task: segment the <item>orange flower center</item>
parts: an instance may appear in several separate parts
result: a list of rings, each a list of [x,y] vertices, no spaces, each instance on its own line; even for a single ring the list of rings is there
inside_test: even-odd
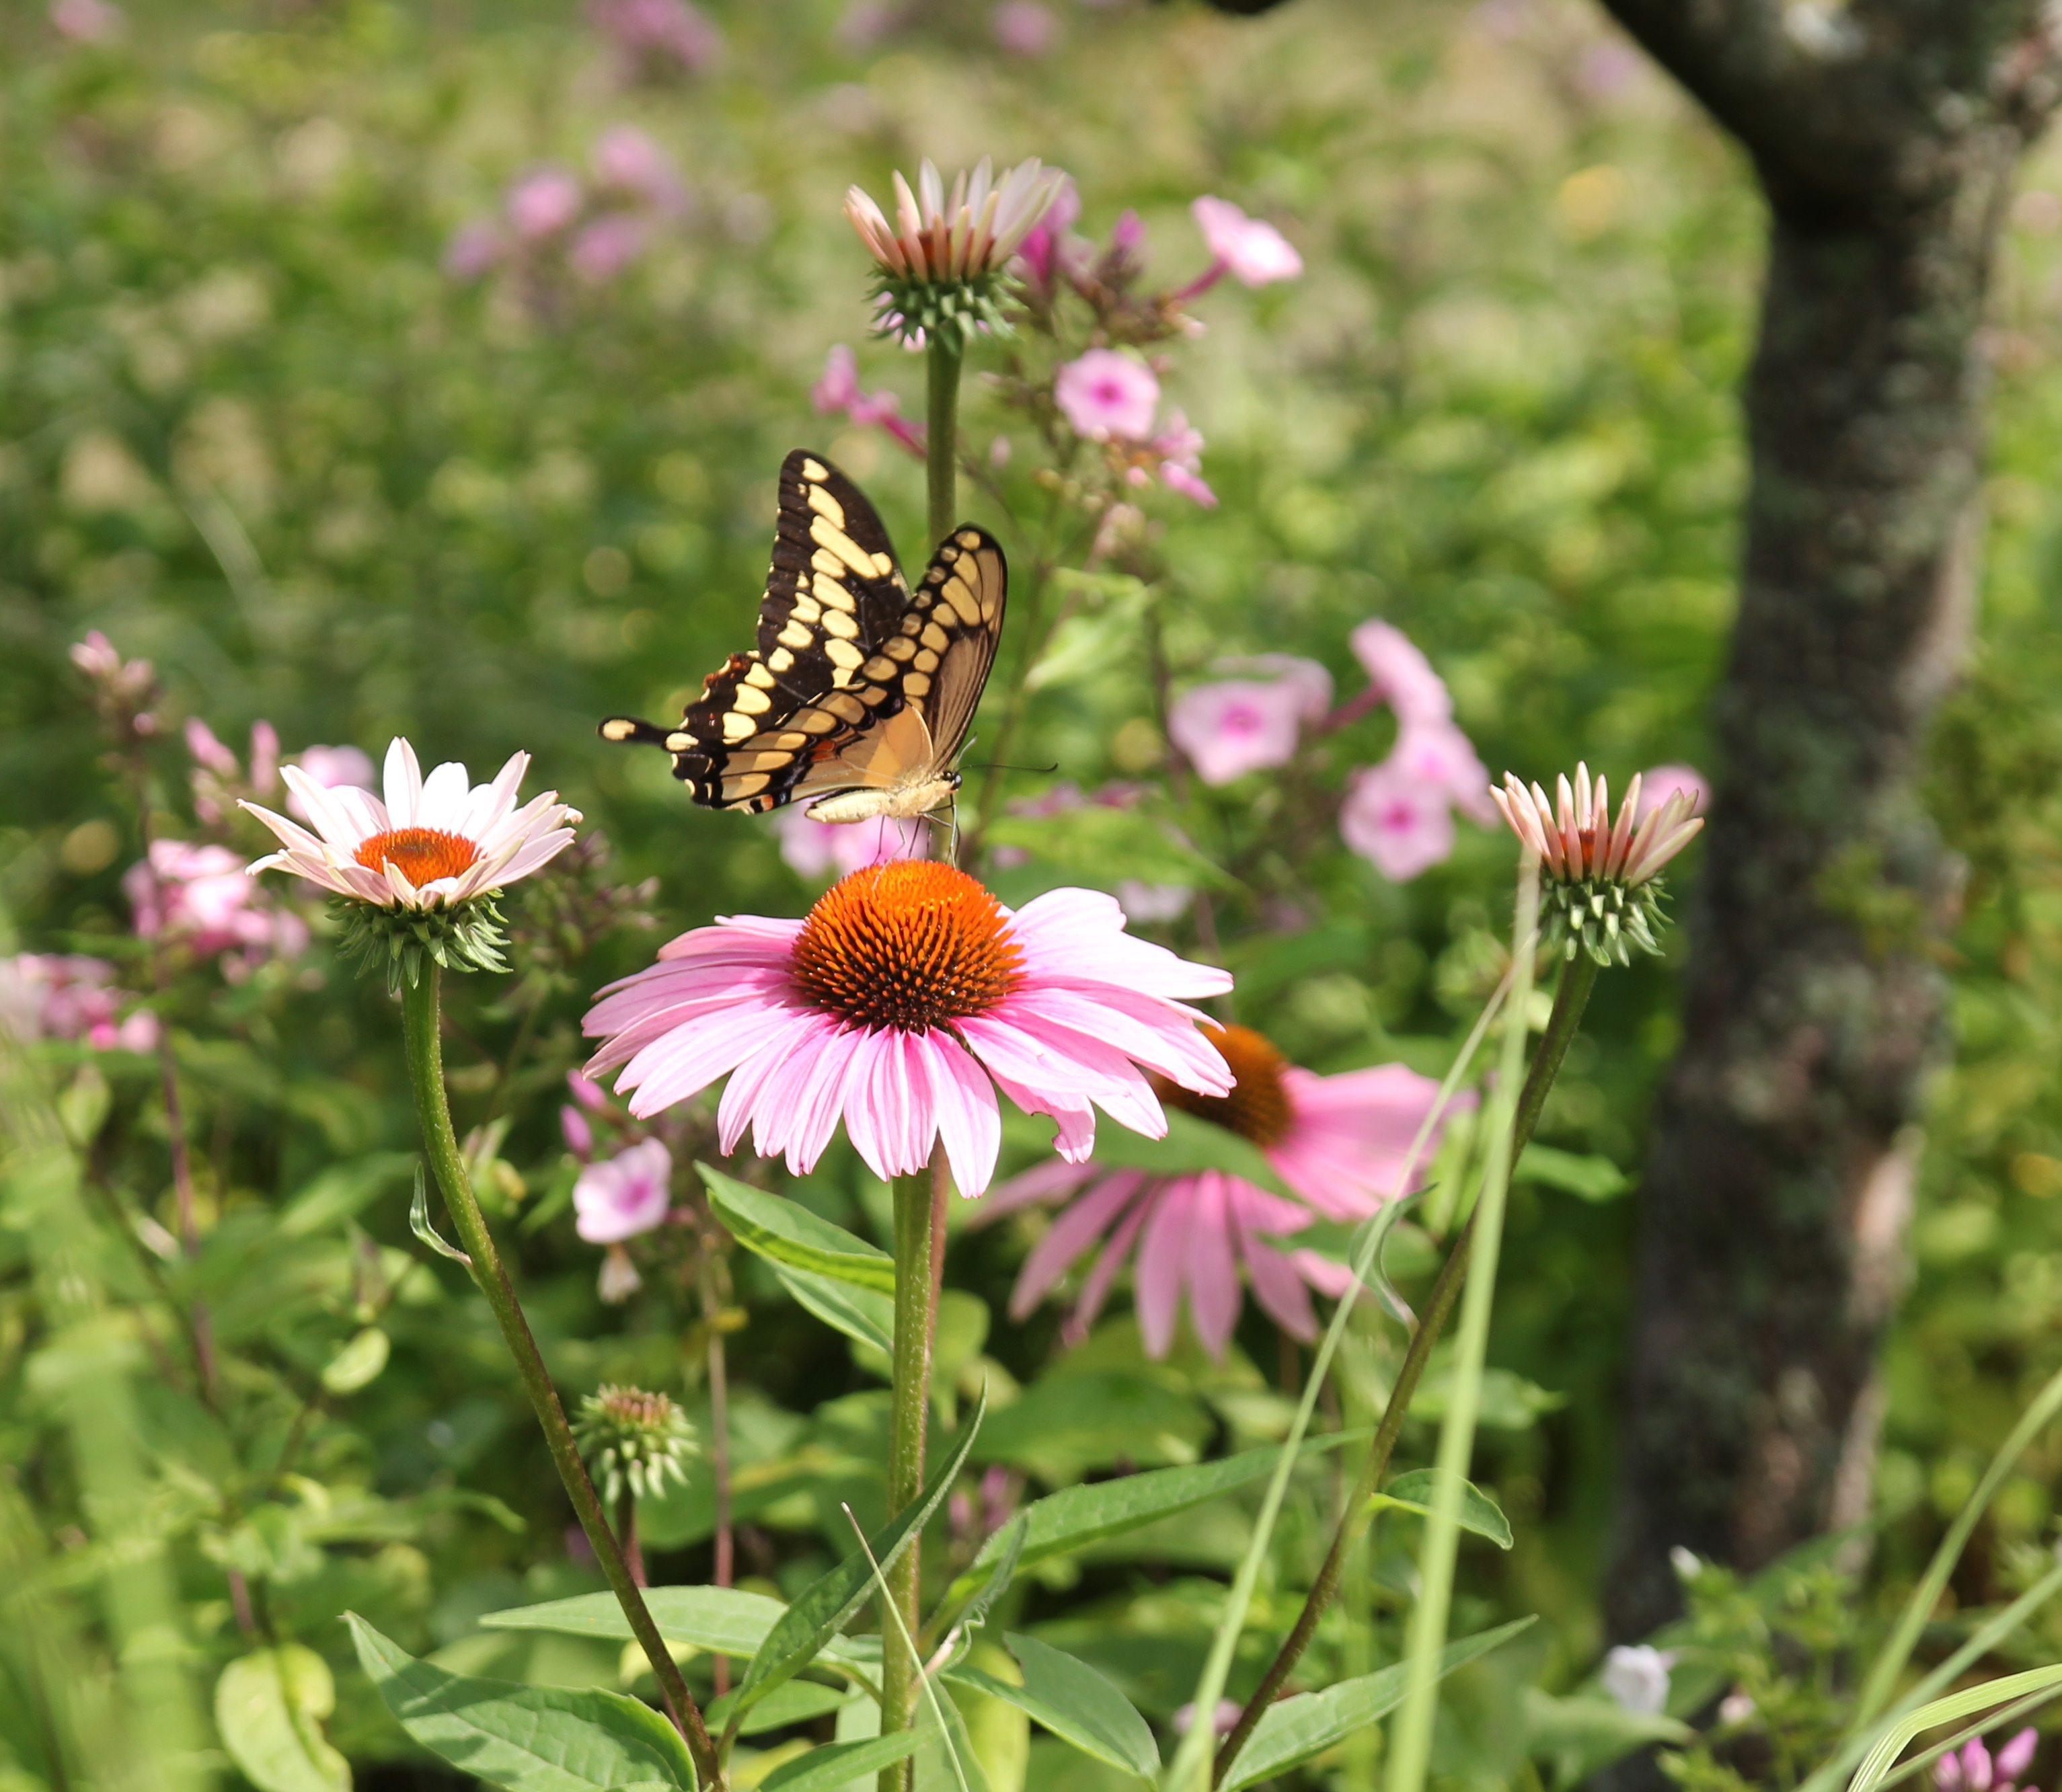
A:
[[[792,975],[801,996],[814,1006],[861,1026],[918,1032],[993,1009],[1022,983],[1022,955],[993,896],[975,880],[953,868],[928,861],[905,860],[854,872],[832,886],[813,906],[792,948]]]
[[[1264,1035],[1246,1027],[1230,1025],[1205,1033],[1231,1069],[1235,1081],[1232,1092],[1223,1096],[1199,1095],[1154,1074],[1150,1080],[1161,1101],[1203,1117],[1264,1147],[1278,1142],[1289,1132],[1294,1116],[1282,1082],[1287,1060]]]
[[[422,828],[407,828],[372,836],[359,845],[355,856],[359,865],[379,872],[390,864],[396,865],[418,889],[438,879],[458,876],[472,865],[480,856],[475,843],[455,833]]]

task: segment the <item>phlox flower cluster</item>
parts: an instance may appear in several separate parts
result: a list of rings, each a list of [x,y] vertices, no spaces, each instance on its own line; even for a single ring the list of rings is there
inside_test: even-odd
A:
[[[565,1078],[572,1099],[560,1109],[560,1129],[568,1150],[581,1166],[572,1191],[577,1234],[585,1241],[606,1247],[596,1285],[602,1299],[614,1304],[625,1300],[642,1285],[642,1277],[628,1247],[631,1241],[665,1226],[675,1216],[672,1197],[674,1155],[664,1140],[644,1135],[598,1084],[576,1070]]]
[[[157,723],[148,706],[158,692],[153,663],[146,659],[125,660],[102,632],[96,629],[69,650],[69,658],[89,682],[96,712],[118,745],[127,746],[155,732]]]
[[[242,856],[219,844],[161,839],[151,842],[145,859],[130,867],[122,881],[138,936],[163,945],[177,945],[201,957],[219,958],[224,975],[239,980],[269,957],[295,957],[307,947],[310,934],[306,923],[291,909],[276,905],[248,878]]]
[[[1213,663],[1212,671],[1243,675],[1193,688],[1169,707],[1169,736],[1205,784],[1220,787],[1250,772],[1284,766],[1295,756],[1302,729],[1322,724],[1332,706],[1333,682],[1329,671],[1314,661],[1284,654],[1227,657]]]
[[[1055,379],[1054,402],[1072,429],[1085,439],[1102,444],[1126,484],[1143,487],[1155,479],[1206,508],[1214,508],[1218,500],[1200,473],[1203,438],[1178,408],[1159,419],[1160,385],[1153,370],[1140,359],[1113,349],[1094,348],[1060,367]]]
[[[158,1017],[148,1008],[133,1005],[138,999],[117,985],[115,968],[103,960],[82,955],[46,955],[30,953],[0,960],[0,1024],[21,1044],[38,1040],[82,1040],[97,1050],[151,1051],[160,1038]]]
[[[880,427],[920,460],[925,455],[926,436],[924,427],[901,416],[899,399],[891,392],[866,393],[860,386],[855,354],[848,345],[840,343],[830,349],[823,375],[811,391],[812,405],[820,415],[844,415],[856,428]]]
[[[592,0],[587,12],[590,22],[615,51],[621,78],[627,82],[659,82],[704,72],[720,61],[724,44],[715,23],[685,0]]]
[[[471,283],[500,267],[518,278],[540,303],[550,283],[562,272],[587,287],[605,286],[621,275],[648,252],[664,228],[687,210],[688,190],[669,156],[647,133],[621,123],[604,131],[592,144],[586,175],[558,163],[538,166],[517,178],[506,190],[499,217],[478,218],[461,227],[446,247],[444,270],[453,279]]]
[[[1025,1261],[1010,1301],[1013,1317],[1025,1318],[1091,1250],[1097,1254],[1079,1285],[1064,1330],[1071,1341],[1086,1336],[1126,1263],[1133,1261],[1134,1301],[1143,1342],[1155,1357],[1169,1350],[1184,1300],[1196,1335],[1214,1357],[1223,1357],[1242,1309],[1241,1268],[1258,1303],[1283,1330],[1306,1341],[1317,1334],[1311,1289],[1337,1297],[1351,1284],[1351,1271],[1328,1256],[1284,1243],[1319,1219],[1355,1222],[1417,1185],[1436,1132],[1415,1160],[1410,1156],[1437,1098],[1437,1084],[1398,1064],[1325,1077],[1291,1064],[1257,1031],[1232,1025],[1210,1035],[1234,1075],[1233,1088],[1219,1097],[1162,1087],[1161,1097],[1257,1145],[1293,1200],[1230,1172],[1207,1169],[1169,1175],[1063,1162],[1040,1165],[1004,1184],[981,1206],[983,1221],[1034,1203],[1068,1202]]]

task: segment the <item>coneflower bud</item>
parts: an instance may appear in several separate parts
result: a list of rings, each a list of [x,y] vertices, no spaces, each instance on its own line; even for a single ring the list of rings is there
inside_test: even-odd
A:
[[[1566,775],[1559,779],[1555,804],[1536,783],[1528,788],[1512,773],[1491,796],[1520,840],[1542,860],[1541,924],[1542,943],[1572,960],[1579,948],[1599,965],[1629,964],[1631,947],[1657,956],[1661,950],[1656,930],[1665,924],[1659,872],[1703,828],[1687,792],[1679,790],[1641,819],[1639,814],[1640,776],[1635,776],[1613,824],[1605,779],[1591,780],[1584,764],[1579,764],[1573,788]]]
[[[695,1429],[668,1395],[605,1383],[596,1393],[584,1397],[573,1434],[582,1453],[600,1484],[604,1499],[613,1507],[626,1489],[640,1499],[658,1494],[668,1477],[684,1484],[686,1465],[699,1453]]]

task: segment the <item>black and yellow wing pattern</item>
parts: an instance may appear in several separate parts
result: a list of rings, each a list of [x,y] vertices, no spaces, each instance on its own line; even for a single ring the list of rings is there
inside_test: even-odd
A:
[[[1001,547],[985,530],[964,523],[941,542],[913,592],[906,583],[877,512],[854,483],[823,458],[797,449],[782,464],[776,540],[752,651],[733,654],[672,729],[623,716],[601,724],[604,739],[661,746],[698,804],[759,813],[800,799],[816,802],[826,820],[924,813],[941,805],[958,784],[953,771],[994,659],[1006,601],[1006,564]]]

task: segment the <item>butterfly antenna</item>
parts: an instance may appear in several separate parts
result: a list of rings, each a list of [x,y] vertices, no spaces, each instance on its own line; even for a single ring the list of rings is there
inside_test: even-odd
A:
[[[1000,762],[989,762],[963,768],[965,771],[973,772],[990,770],[997,771],[1011,771],[1040,775],[1049,775],[1057,772],[1059,768],[1057,762],[1044,767],[1033,767],[1010,764]]]

